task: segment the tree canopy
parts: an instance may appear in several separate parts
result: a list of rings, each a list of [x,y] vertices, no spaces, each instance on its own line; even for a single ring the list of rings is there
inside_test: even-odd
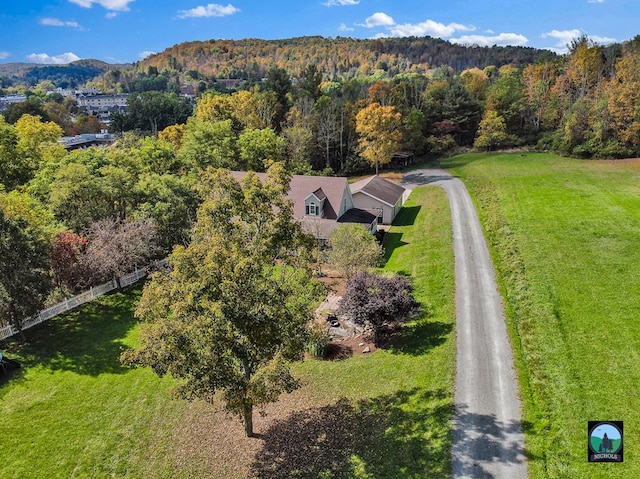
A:
[[[178,394],[188,399],[199,398],[210,401],[219,390],[228,409],[242,418],[247,436],[253,434],[252,412],[254,407],[275,401],[281,393],[293,391],[298,384],[289,371],[288,360],[301,359],[316,291],[306,261],[310,241],[293,218],[291,204],[284,199],[289,180],[281,164],[273,164],[264,183],[250,172],[239,182],[226,170],[209,170],[206,180],[206,198],[199,211],[191,242],[188,246],[177,246],[169,258],[170,272],[156,274],[145,288],[136,313],[145,323],[141,329],[141,347],[123,354],[123,360],[134,365],[149,366],[159,375],[170,374],[179,381]]]

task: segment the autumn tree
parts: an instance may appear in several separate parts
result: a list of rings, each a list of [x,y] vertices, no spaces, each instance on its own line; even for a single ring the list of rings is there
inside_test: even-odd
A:
[[[383,251],[376,239],[364,226],[356,223],[346,223],[340,225],[331,232],[328,242],[329,249],[328,254],[328,259],[330,263],[340,271],[345,278],[349,279],[359,272],[376,266],[380,263]]]
[[[84,278],[86,274],[82,260],[82,254],[87,242],[86,238],[70,231],[63,231],[54,236],[51,243],[51,269],[55,286],[62,289],[73,292],[84,282]]]
[[[640,146],[640,112],[638,108],[640,101],[640,53],[634,52],[626,55],[616,63],[616,76],[614,81],[610,82],[607,89],[608,95],[608,109],[619,138],[626,143],[636,147]]]
[[[360,111],[356,117],[356,132],[360,135],[359,142],[360,154],[374,166],[378,175],[379,167],[391,161],[393,154],[397,151],[402,135],[401,129],[402,115],[392,106],[382,106],[377,103],[372,103]]]
[[[177,393],[184,398],[212,401],[219,390],[227,409],[241,417],[247,437],[253,435],[253,408],[276,401],[280,394],[294,390],[299,385],[289,371],[288,361],[301,358],[305,343],[308,320],[311,316],[315,291],[307,263],[309,240],[302,232],[300,224],[293,219],[292,205],[284,199],[290,180],[281,164],[273,164],[263,184],[254,173],[249,173],[239,182],[226,170],[218,170],[205,177],[206,199],[200,209],[190,245],[176,247],[168,259],[172,271],[155,274],[144,290],[136,313],[145,323],[141,328],[139,348],[124,354],[122,360],[129,364],[150,367],[159,375],[171,374],[178,382]]]
[[[145,266],[157,251],[156,242],[156,227],[152,220],[139,220],[119,221],[112,219],[106,219],[92,223],[87,232],[87,238],[88,242],[84,254],[83,263],[97,281],[103,281],[114,279],[120,289],[120,277],[135,270],[136,266]]]
[[[313,144],[313,132],[309,127],[301,126],[294,126],[283,129],[283,135],[285,142],[285,149],[287,170],[294,174],[302,174],[309,173],[311,169],[310,163]]]
[[[476,139],[474,143],[474,147],[491,151],[505,145],[508,139],[508,136],[505,121],[495,110],[486,110],[482,120],[480,123]]]

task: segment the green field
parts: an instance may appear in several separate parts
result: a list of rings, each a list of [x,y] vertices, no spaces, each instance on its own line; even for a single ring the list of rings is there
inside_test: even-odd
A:
[[[509,154],[471,154],[458,156],[443,162],[442,166],[463,179],[478,207],[486,231],[505,297],[510,331],[516,353],[523,400],[526,439],[532,478],[640,478],[640,283],[640,161],[585,161],[562,158],[549,154]],[[621,464],[589,464],[586,460],[588,420],[621,420],[625,422],[625,462]]]
[[[449,478],[454,366],[453,260],[448,207],[444,193],[437,187],[417,189],[387,239],[387,268],[411,275],[425,313],[408,324],[386,349],[338,361],[308,360],[293,367],[303,387],[265,410],[266,416],[255,415],[256,439],[243,438],[240,422],[221,413],[219,404],[188,403],[170,398],[171,378],[159,379],[148,369],[132,370],[122,367],[118,359],[122,349],[136,345],[137,326],[132,314],[140,289],[103,297],[87,306],[27,331],[29,342],[0,341],[0,350],[23,363],[23,368],[9,380],[0,377],[0,436],[2,440],[0,478],[209,478],[260,477]]]

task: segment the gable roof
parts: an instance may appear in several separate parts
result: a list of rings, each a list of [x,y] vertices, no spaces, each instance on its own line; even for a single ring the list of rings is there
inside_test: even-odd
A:
[[[361,192],[378,200],[390,206],[394,206],[403,195],[406,188],[378,176],[372,176],[372,177],[361,180],[350,185],[352,195]]]
[[[305,199],[313,194],[320,200],[324,199],[324,206],[323,210],[325,219],[333,220],[337,220],[344,194],[348,187],[347,179],[343,177],[310,176],[300,175],[292,175],[286,199],[291,200],[293,204],[293,217],[299,219],[305,217]],[[232,175],[237,179],[242,179],[246,174],[246,172],[240,171],[232,171]],[[264,182],[266,178],[266,173],[255,173]]]

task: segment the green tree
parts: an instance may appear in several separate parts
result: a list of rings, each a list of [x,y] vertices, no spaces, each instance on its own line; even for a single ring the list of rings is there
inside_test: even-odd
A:
[[[284,138],[276,135],[274,131],[270,128],[260,129],[253,129],[247,128],[240,134],[238,139],[239,153],[242,169],[248,169],[254,171],[264,171],[269,162],[281,162],[284,158]]]
[[[356,116],[356,131],[360,136],[359,140],[360,154],[373,165],[375,166],[377,176],[379,167],[391,161],[393,155],[397,150],[402,137],[401,126],[401,114],[392,106],[382,106],[377,103],[373,103],[362,109]]]
[[[488,110],[495,110],[504,120],[508,134],[522,135],[526,106],[526,100],[521,79],[521,74],[519,70],[510,66],[506,66],[499,69],[499,77],[492,85],[489,90],[486,106]]]
[[[189,99],[183,98],[174,93],[166,93],[155,91],[146,91],[142,93],[130,95],[127,100],[127,113],[123,115],[117,115],[112,118],[113,128],[117,131],[125,131],[136,130],[149,131],[153,136],[157,136],[158,132],[171,125],[184,123],[192,113],[193,108]]]
[[[320,86],[322,82],[322,73],[318,68],[316,64],[309,64],[303,71],[300,80],[298,84],[298,88],[301,96],[309,96],[314,102],[318,99],[322,93],[320,89]]]
[[[213,123],[195,120],[189,122],[182,141],[182,146],[178,154],[178,159],[186,164],[199,168],[204,168],[208,166],[238,169],[239,155],[237,141],[237,136],[233,129],[231,120],[218,121]]]
[[[282,68],[274,66],[267,72],[267,76],[265,84],[266,89],[275,93],[276,97],[276,103],[275,112],[273,119],[272,127],[277,133],[281,132],[283,122],[289,109],[290,105],[289,93],[291,92],[291,80],[287,71]]]
[[[197,398],[212,401],[216,392],[222,391],[227,409],[242,418],[247,436],[253,436],[253,408],[276,400],[281,393],[293,391],[298,384],[289,371],[287,360],[301,358],[307,334],[307,326],[316,294],[307,263],[309,240],[302,232],[300,224],[292,218],[292,205],[284,199],[290,181],[281,164],[275,164],[269,169],[266,182],[262,182],[251,172],[239,183],[227,170],[218,170],[206,179],[207,198],[199,210],[191,242],[187,247],[177,246],[169,258],[171,272],[155,274],[145,288],[136,313],[145,323],[141,328],[141,347],[123,354],[122,360],[132,365],[149,366],[160,376],[169,373],[178,380],[177,393],[188,400]]]
[[[331,232],[328,243],[329,248],[328,257],[329,262],[339,270],[345,278],[349,279],[359,272],[379,265],[382,258],[383,251],[376,239],[364,226],[356,223],[346,223],[337,227]]]
[[[0,183],[10,190],[28,181],[31,169],[23,157],[18,151],[18,136],[15,127],[4,120],[4,117],[0,116]]]
[[[40,310],[51,285],[49,275],[49,248],[46,242],[37,238],[23,222],[11,219],[6,217],[4,211],[0,208],[0,317],[12,324],[20,333],[23,339],[22,327],[23,321]]]

